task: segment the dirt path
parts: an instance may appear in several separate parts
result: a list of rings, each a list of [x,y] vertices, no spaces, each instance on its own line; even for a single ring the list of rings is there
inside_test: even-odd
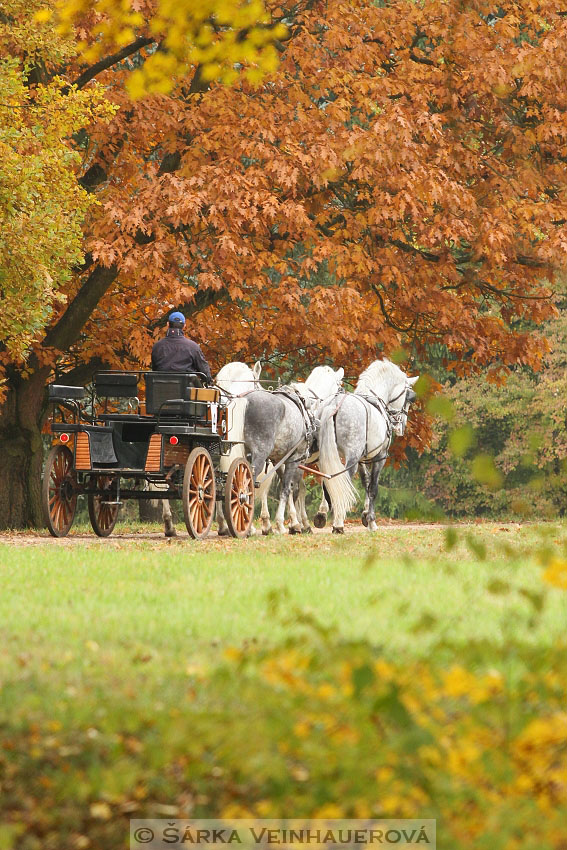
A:
[[[111,542],[129,545],[142,542],[162,543],[168,545],[190,541],[189,535],[182,526],[177,531],[177,538],[165,538],[162,532],[152,532],[141,529],[140,531],[118,531],[109,538],[100,538],[91,532],[70,533],[66,538],[53,538],[47,531],[43,532],[24,531],[20,532],[0,532],[0,544],[19,546],[52,545],[58,546],[99,545],[107,545]],[[448,527],[448,523],[438,523],[391,521],[383,520],[378,523],[378,532],[398,531],[413,528],[421,530],[441,530]],[[220,537],[216,531],[212,531],[204,541],[200,541],[200,546],[217,542],[230,543],[232,538]],[[345,535],[368,533],[361,523],[347,523],[345,527]],[[521,527],[520,523],[500,523],[498,528],[502,531],[512,531]],[[323,529],[313,529],[314,536],[332,534],[330,525]],[[454,524],[460,527],[471,527],[480,525],[481,523],[468,522]],[[305,535],[302,539],[309,539]]]

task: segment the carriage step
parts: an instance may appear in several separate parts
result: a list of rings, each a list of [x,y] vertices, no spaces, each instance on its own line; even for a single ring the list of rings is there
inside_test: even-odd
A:
[[[123,501],[101,501],[101,505],[108,505],[119,506],[123,505]]]

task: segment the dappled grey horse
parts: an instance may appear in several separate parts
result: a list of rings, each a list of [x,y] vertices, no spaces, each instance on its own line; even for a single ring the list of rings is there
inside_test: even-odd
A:
[[[256,391],[248,395],[244,419],[244,440],[246,452],[250,454],[255,482],[260,482],[259,495],[271,485],[272,472],[265,473],[266,461],[271,461],[277,469],[281,482],[281,489],[275,521],[277,531],[283,534],[286,502],[290,508],[290,532],[296,533],[301,531],[291,494],[298,470],[298,464],[308,456],[317,430],[317,410],[324,400],[335,395],[341,385],[344,369],[333,370],[330,366],[319,366],[314,369],[305,383],[298,382],[274,392]],[[267,511],[262,513],[262,531],[267,534],[272,526]]]
[[[419,376],[409,377],[391,361],[386,359],[373,362],[361,375],[354,391],[328,400],[320,411],[321,423],[319,433],[319,470],[331,478],[323,478],[324,486],[329,495],[333,512],[333,533],[344,533],[345,514],[356,504],[357,496],[351,480],[358,466],[366,494],[362,521],[371,531],[376,530],[375,505],[380,474],[386,460],[393,435],[401,436],[406,428],[409,405],[417,397],[412,388]],[[324,524],[324,509],[320,509],[314,523],[320,527]]]

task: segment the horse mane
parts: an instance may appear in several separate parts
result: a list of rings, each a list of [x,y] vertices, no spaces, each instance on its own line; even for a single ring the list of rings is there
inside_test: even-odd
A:
[[[373,362],[362,372],[356,385],[355,392],[364,390],[366,388],[371,387],[374,391],[381,384],[388,383],[390,387],[398,383],[404,383],[407,379],[406,374],[394,363],[385,357],[384,359]]]
[[[217,375],[217,378],[224,379],[230,378],[234,379],[234,375],[244,375],[248,378],[249,375],[253,380],[253,371],[246,363],[239,361],[234,361],[222,366]]]

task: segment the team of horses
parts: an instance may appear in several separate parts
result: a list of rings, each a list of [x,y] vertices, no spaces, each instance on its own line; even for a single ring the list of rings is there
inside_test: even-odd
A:
[[[256,486],[256,500],[261,502],[261,531],[267,535],[272,529],[267,496],[276,474],[282,484],[274,521],[276,533],[283,533],[286,506],[289,512],[289,533],[311,532],[305,505],[304,470],[315,470],[323,491],[322,500],[314,520],[316,527],[324,527],[328,511],[332,511],[334,533],[343,533],[346,514],[355,507],[357,496],[352,480],[358,470],[365,492],[362,522],[371,531],[376,530],[375,504],[380,473],[386,461],[393,436],[405,433],[410,404],[417,398],[413,387],[419,376],[409,377],[392,361],[385,359],[374,361],[360,376],[353,392],[345,392],[342,385],[345,370],[322,366],[315,367],[304,383],[296,381],[274,390],[263,390],[260,383],[261,363],[256,363],[253,368],[242,362],[231,362],[220,369],[215,381],[229,405],[229,429],[226,438],[234,443],[229,460],[239,456],[249,457]],[[169,504],[163,501],[165,532],[168,537],[175,533]],[[220,536],[227,532],[220,502],[216,507]]]

